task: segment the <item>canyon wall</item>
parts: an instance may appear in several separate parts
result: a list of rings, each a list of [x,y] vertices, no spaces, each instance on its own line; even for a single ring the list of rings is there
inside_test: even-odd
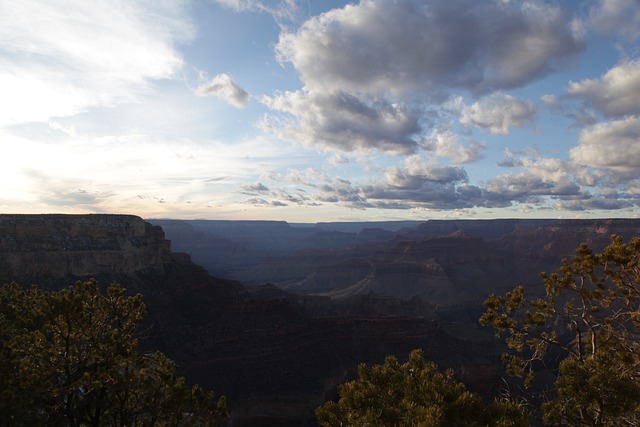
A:
[[[6,215],[0,215],[0,280],[7,281],[18,279],[46,277],[52,279],[74,276],[78,277],[105,274],[122,274],[160,265],[170,262],[171,257],[170,242],[166,239],[161,227],[151,225],[139,217],[127,215],[104,215],[100,214],[84,215]]]

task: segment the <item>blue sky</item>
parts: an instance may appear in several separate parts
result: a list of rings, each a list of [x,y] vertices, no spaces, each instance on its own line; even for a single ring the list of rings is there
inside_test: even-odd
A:
[[[538,1],[494,0],[362,0],[358,2],[315,0],[93,0],[0,0],[0,139],[2,146],[0,205],[1,213],[128,213],[150,218],[275,219],[296,222],[449,218],[540,217],[638,217],[640,198],[640,4],[639,0]]]

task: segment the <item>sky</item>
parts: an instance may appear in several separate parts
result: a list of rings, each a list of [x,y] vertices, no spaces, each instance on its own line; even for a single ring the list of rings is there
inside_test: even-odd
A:
[[[421,220],[440,218],[557,218],[638,217],[640,202],[640,0],[483,0],[91,0],[0,0],[0,213],[124,213],[150,218],[257,219],[297,222],[338,221]]]

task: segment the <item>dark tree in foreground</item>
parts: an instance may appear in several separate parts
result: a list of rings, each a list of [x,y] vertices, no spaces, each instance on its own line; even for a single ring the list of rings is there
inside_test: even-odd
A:
[[[124,288],[112,284],[104,295],[100,292],[97,283],[92,280],[55,292],[36,289],[24,290],[14,283],[0,287],[0,425],[7,426],[59,425],[64,426],[214,426],[227,416],[224,396],[216,400],[212,393],[206,393],[198,386],[188,387],[183,378],[177,376],[175,364],[160,353],[140,354],[137,348],[136,331],[146,312],[140,296],[126,297]]]
[[[340,398],[338,402],[328,402],[315,410],[320,425],[330,427],[348,426],[397,427],[493,426],[497,427],[516,426],[529,426],[522,406],[512,402],[495,402],[487,407],[479,396],[466,390],[465,386],[454,379],[452,370],[440,372],[434,363],[425,361],[421,350],[414,350],[405,364],[400,364],[394,356],[387,356],[384,365],[369,367],[363,363],[359,367],[359,379],[339,386]]]
[[[602,253],[594,253],[586,244],[580,245],[573,260],[563,260],[559,273],[541,275],[547,296],[537,299],[526,298],[524,287],[518,287],[504,296],[491,296],[485,301],[486,312],[481,319],[481,323],[493,326],[499,335],[506,336],[506,343],[513,351],[504,355],[508,373],[525,378],[525,386],[532,383],[534,374],[552,348],[564,356],[559,365],[555,389],[542,406],[545,422],[551,424],[577,426],[640,426],[640,238],[634,238],[627,244],[619,237],[613,236],[611,243]]]

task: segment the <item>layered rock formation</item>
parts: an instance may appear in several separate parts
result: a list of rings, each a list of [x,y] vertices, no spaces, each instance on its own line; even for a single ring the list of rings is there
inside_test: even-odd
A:
[[[449,335],[435,322],[433,308],[419,299],[405,301],[369,294],[334,302],[330,298],[290,294],[270,285],[247,289],[237,282],[213,277],[183,254],[173,254],[162,230],[136,217],[115,215],[1,215],[0,220],[0,282],[11,280],[27,285],[35,283],[51,288],[59,288],[93,276],[103,287],[113,282],[121,283],[131,293],[141,293],[147,306],[147,314],[140,339],[142,350],[161,350],[176,362],[179,370],[189,381],[227,396],[231,417],[230,426],[314,426],[314,408],[335,395],[337,384],[355,377],[358,363],[382,363],[386,355],[394,354],[403,360],[413,348],[423,348],[427,356],[444,366],[453,367],[478,388],[490,388],[496,373],[485,369],[487,358],[468,342]],[[284,239],[280,237],[273,242],[282,246]]]
[[[106,274],[118,275],[165,264],[171,261],[170,243],[165,237],[161,227],[151,225],[138,217],[126,215],[0,215],[0,279],[6,281],[16,279],[58,279],[70,276],[86,276]]]
[[[329,223],[299,228],[280,223],[261,222],[260,233],[247,233],[255,228],[255,224],[247,224],[245,231],[241,222],[236,222],[233,229],[222,230],[223,223],[216,221],[168,221],[162,223],[173,242],[210,271],[224,273],[225,277],[237,279],[248,285],[257,285],[268,282],[288,291],[310,295],[323,295],[338,299],[375,292],[406,300],[416,295],[436,306],[479,305],[491,293],[501,293],[520,284],[539,290],[539,273],[557,271],[562,258],[571,257],[580,243],[585,242],[598,252],[609,243],[612,233],[628,239],[640,235],[640,219],[596,219],[574,220],[542,219],[497,219],[493,220],[432,220],[421,224],[403,223],[406,227],[368,228],[362,224],[333,225]],[[284,251],[282,241],[291,241],[289,251]],[[196,245],[190,236],[198,236]]]

